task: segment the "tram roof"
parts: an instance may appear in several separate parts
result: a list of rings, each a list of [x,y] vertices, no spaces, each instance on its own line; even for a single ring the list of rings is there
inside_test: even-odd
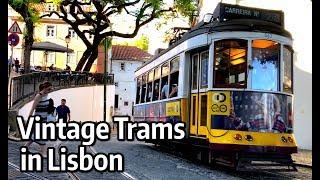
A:
[[[212,33],[219,32],[242,31],[251,32],[255,32],[270,33],[280,35],[292,39],[291,33],[285,30],[283,23],[280,24],[272,22],[259,19],[242,18],[238,19],[229,19],[225,21],[219,21],[216,17],[215,21],[209,22],[211,23],[206,23],[203,21],[200,22],[190,30],[183,35],[181,39],[180,39],[169,47],[153,57],[153,58],[146,62],[135,71],[139,70],[156,59],[177,46],[187,40],[198,35],[206,33],[210,34]],[[220,5],[216,8],[220,8]],[[269,11],[268,9],[264,11]],[[282,12],[283,11],[277,11]],[[224,5],[226,4],[221,4]]]

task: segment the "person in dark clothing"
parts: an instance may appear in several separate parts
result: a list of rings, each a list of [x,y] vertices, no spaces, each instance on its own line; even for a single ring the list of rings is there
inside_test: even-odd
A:
[[[58,120],[63,119],[63,122],[66,123],[70,121],[70,110],[68,106],[66,106],[66,99],[62,99],[61,101],[61,105],[59,105],[56,109],[57,114],[58,116]]]
[[[54,64],[51,64],[51,66],[49,68],[50,71],[52,71],[56,68],[54,68]]]
[[[68,65],[66,65],[66,69],[64,70],[69,71],[71,70],[71,67]]]
[[[20,72],[19,71],[20,63],[17,57],[14,62],[15,70],[16,68],[16,73]]]

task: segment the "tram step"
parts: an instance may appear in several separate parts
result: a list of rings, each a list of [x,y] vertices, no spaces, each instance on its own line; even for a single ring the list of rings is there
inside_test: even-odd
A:
[[[265,161],[267,160],[259,161],[251,160],[247,158],[243,158],[238,160],[237,171],[242,171],[261,170],[267,170],[286,171],[297,171],[297,169],[295,165],[291,159],[289,160],[279,160]]]

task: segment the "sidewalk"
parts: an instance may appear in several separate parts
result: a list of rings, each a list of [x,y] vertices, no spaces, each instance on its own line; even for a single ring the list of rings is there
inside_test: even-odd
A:
[[[306,166],[312,166],[312,152],[313,151],[309,150],[298,149],[298,153],[292,154],[292,158],[295,162],[296,164]]]

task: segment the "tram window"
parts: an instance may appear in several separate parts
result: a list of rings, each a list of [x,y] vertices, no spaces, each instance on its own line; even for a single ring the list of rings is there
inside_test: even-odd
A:
[[[159,93],[160,85],[161,69],[160,67],[159,67],[155,69],[155,73],[154,80],[155,78],[154,82],[153,87],[154,85],[153,90],[153,96],[152,100],[154,101],[159,100],[159,95],[160,91]]]
[[[200,74],[201,74],[200,81],[201,88],[207,88],[208,86],[208,66],[209,52],[207,51],[200,54],[201,69]]]
[[[170,87],[169,85],[170,89],[169,98],[176,97],[178,94],[178,88],[179,72],[179,58],[176,58],[170,62]]]
[[[200,126],[206,126],[207,122],[207,95],[202,95],[201,98],[201,111],[200,118],[201,116],[200,122]]]
[[[141,80],[142,82],[141,77],[140,75],[138,78],[137,76],[137,84],[136,99],[136,104],[139,104],[141,92],[140,93],[141,87],[141,82],[142,84]]]
[[[146,102],[148,102],[152,101],[152,90],[154,74],[154,70],[151,70],[148,74],[148,80],[147,87]]]
[[[193,96],[192,102],[193,100],[192,107],[192,125],[195,125],[196,119],[196,96]]]
[[[145,102],[146,89],[147,87],[146,88],[147,80],[146,82],[147,78],[147,75],[143,75],[142,78],[142,85],[141,89],[142,89],[140,102],[143,103]]]
[[[283,91],[289,93],[293,93],[292,84],[292,72],[293,74],[292,70],[293,58],[293,53],[292,48],[288,46],[284,46],[283,49],[283,53],[284,71],[284,78],[283,87]]]
[[[214,75],[214,83],[215,87],[225,87],[242,88],[246,88],[246,82],[247,60],[247,40],[235,39],[231,40],[229,39],[227,40],[221,40],[215,42],[215,56],[214,64],[215,62]]]
[[[255,89],[272,91],[276,91],[280,88],[278,88],[279,84],[279,59],[280,45],[276,42],[268,40],[262,40],[258,39],[260,40],[253,40],[252,43],[252,76],[251,80],[252,88]]]
[[[161,78],[161,99],[165,99],[168,98],[169,94],[169,84],[168,79],[169,81],[168,77],[169,73],[169,63],[164,63],[166,64],[162,65]]]
[[[199,55],[197,54],[193,56],[192,59],[192,69],[193,67],[192,72],[192,90],[196,90],[198,85],[198,82],[197,84],[198,80],[197,78],[198,76],[197,72],[198,70],[198,63]]]
[[[160,82],[161,72],[161,68],[159,67],[155,69],[155,76],[154,87],[153,96],[153,100],[157,100],[159,99],[159,95],[160,91],[159,92],[160,88]]]

